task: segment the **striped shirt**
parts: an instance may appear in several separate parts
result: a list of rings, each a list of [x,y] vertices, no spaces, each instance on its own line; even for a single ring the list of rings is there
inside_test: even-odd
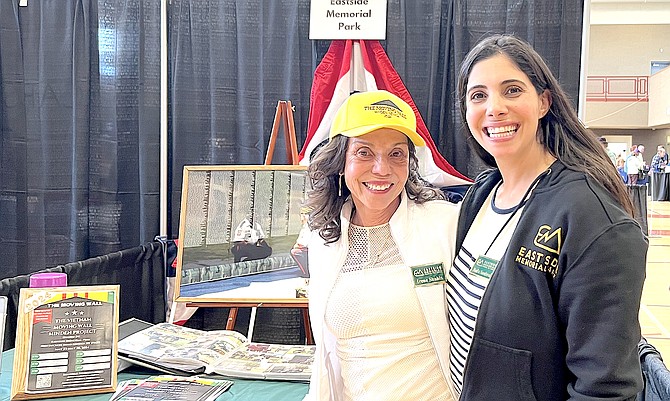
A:
[[[521,209],[512,215],[514,208],[508,209],[498,209],[493,204],[494,194],[493,190],[475,218],[466,236],[447,278],[447,295],[449,311],[450,337],[450,377],[459,396],[463,388],[463,380],[465,365],[472,341],[478,312],[483,296],[490,279],[470,272],[477,258],[481,255],[497,260],[501,259],[508,245],[521,213]]]

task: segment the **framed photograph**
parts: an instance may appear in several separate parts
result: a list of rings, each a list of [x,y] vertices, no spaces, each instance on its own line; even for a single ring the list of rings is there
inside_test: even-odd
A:
[[[307,269],[300,261],[299,236],[306,226],[306,216],[300,212],[309,185],[305,167],[293,165],[235,165],[231,166],[184,166],[176,276],[174,298],[177,302],[250,304],[304,304]]]
[[[16,344],[13,366],[11,400],[47,398],[113,392],[117,384],[117,362],[119,285],[103,286],[83,286],[48,288],[24,288],[20,290]]]

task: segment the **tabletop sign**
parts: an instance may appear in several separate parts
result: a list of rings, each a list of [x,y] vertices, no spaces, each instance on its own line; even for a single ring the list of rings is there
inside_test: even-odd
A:
[[[386,39],[386,22],[387,0],[312,0],[310,6],[310,23],[309,40],[323,39],[382,40]]]
[[[111,392],[116,390],[119,285],[90,286],[47,288],[23,288],[20,292],[11,395],[12,400],[32,399]]]

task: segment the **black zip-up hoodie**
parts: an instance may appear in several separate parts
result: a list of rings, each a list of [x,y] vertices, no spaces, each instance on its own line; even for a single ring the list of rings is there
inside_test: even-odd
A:
[[[557,161],[541,179],[525,205],[507,250],[498,265],[484,294],[477,318],[473,341],[464,371],[464,385],[460,401],[492,401],[633,400],[643,386],[637,346],[641,338],[638,316],[644,279],[648,242],[638,223],[630,217],[603,187],[582,173],[570,170]],[[499,170],[490,170],[481,174],[465,196],[460,214],[456,249],[460,250],[466,233],[482,204],[501,177]]]

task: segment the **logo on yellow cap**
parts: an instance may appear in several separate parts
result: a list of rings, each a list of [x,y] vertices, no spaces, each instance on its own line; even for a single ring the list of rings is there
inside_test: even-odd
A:
[[[364,106],[364,110],[374,112],[383,116],[387,118],[398,118],[407,119],[407,115],[394,103],[390,100],[383,100],[374,103],[368,106]]]

